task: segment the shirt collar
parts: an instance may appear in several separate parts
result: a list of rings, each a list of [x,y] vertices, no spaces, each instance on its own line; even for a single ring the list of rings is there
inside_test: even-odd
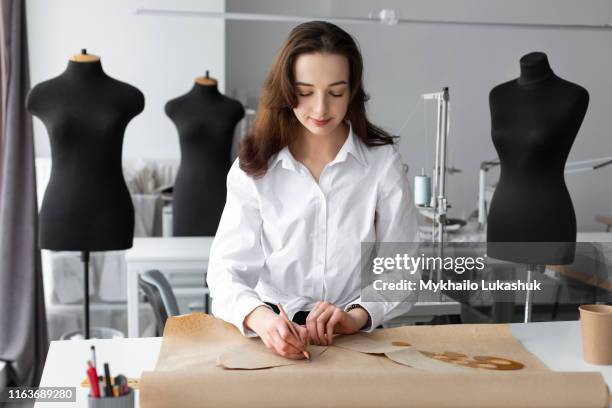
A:
[[[353,131],[351,123],[347,122],[349,125],[349,133],[346,140],[330,165],[346,161],[349,153],[355,158],[358,163],[365,167],[369,165],[364,150],[363,144],[357,135]],[[282,162],[283,168],[290,169],[297,172],[298,164],[286,145],[282,150],[277,153],[271,160],[269,168],[274,168],[278,162]]]
[[[351,154],[362,166],[367,167],[368,163],[364,150],[363,144],[359,138],[354,132],[351,123],[347,122],[349,125],[349,133],[347,139],[341,148],[336,157],[331,163],[337,163],[345,161],[347,158],[348,154]]]

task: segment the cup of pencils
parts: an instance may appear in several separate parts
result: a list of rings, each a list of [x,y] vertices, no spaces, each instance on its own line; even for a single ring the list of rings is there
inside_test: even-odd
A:
[[[89,408],[134,408],[134,393],[133,389],[129,387],[127,379],[124,375],[120,374],[114,377],[111,376],[109,364],[104,362],[104,375],[98,375],[96,366],[95,349],[92,345],[92,360],[87,362],[87,376],[89,380],[89,385],[90,391],[88,399],[88,404]]]

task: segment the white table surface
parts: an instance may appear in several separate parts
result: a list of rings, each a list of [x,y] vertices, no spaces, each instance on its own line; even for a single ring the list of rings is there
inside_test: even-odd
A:
[[[77,386],[77,403],[53,403],[53,407],[87,407],[87,389],[78,386],[85,377],[85,366],[91,343],[96,345],[98,365],[109,361],[112,376],[120,373],[130,377],[140,377],[142,372],[153,370],[161,347],[162,338],[132,338],[112,340],[91,340],[53,341],[49,350],[41,381],[41,386]],[[608,385],[612,390],[612,366],[596,366],[585,363],[582,359],[582,344],[579,321],[561,322],[529,323],[512,324],[512,332],[519,341],[553,371],[597,371],[601,373]],[[49,404],[41,403],[34,406],[41,408],[47,407]]]
[[[136,237],[133,241],[133,247],[126,251],[126,262],[155,261],[169,261],[189,259],[190,260],[208,260],[211,245],[214,237]]]
[[[577,232],[577,242],[612,242],[612,232]]]

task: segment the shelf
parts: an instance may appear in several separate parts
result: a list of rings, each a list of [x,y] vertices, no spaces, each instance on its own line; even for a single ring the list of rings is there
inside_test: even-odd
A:
[[[126,302],[120,302],[106,303],[96,302],[94,303],[90,303],[90,311],[104,311],[127,310],[127,306]],[[71,311],[76,310],[83,311],[83,303],[76,303],[74,304],[47,304],[46,307],[47,311]],[[143,310],[148,308],[151,306],[145,302],[141,302],[139,305],[140,309]]]

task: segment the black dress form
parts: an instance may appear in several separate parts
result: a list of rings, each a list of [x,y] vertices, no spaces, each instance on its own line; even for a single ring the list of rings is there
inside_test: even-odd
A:
[[[173,191],[173,236],[214,236],[225,204],[226,196],[226,178],[231,165],[231,151],[235,126],[243,118],[245,113],[242,104],[221,94],[216,85],[203,85],[196,82],[188,93],[166,103],[165,109],[166,113],[174,123],[178,131],[181,151],[181,160]]]
[[[525,55],[520,60],[521,74],[519,78],[497,86],[490,92],[490,102],[492,129],[492,139],[499,156],[501,167],[500,179],[491,202],[487,229],[488,255],[501,259],[528,264],[567,264],[573,262],[576,237],[576,220],[572,201],[564,181],[564,167],[572,145],[588,108],[589,93],[580,86],[560,78],[554,74],[544,53],[536,52]],[[490,243],[507,243],[498,245]]]
[[[27,109],[42,120],[46,127],[50,138],[52,165],[50,180],[44,196],[40,213],[40,231],[39,240],[41,248],[56,250],[95,251],[128,249],[132,246],[134,227],[134,211],[130,195],[123,177],[121,161],[124,132],[131,119],[144,109],[144,96],[139,90],[132,86],[114,79],[105,74],[99,60],[91,62],[69,61],[67,69],[59,76],[39,84],[32,89],[27,98]]]

